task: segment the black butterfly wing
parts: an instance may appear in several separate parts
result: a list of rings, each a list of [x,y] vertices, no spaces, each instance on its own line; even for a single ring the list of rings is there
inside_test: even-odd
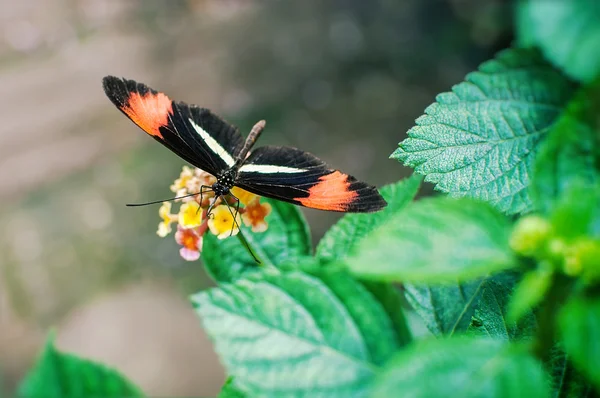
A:
[[[263,196],[307,207],[324,210],[346,212],[372,212],[380,210],[387,204],[375,187],[357,180],[351,176],[330,168],[321,160],[309,153],[290,147],[264,146],[254,150],[239,169],[236,181],[236,185],[250,192]]]
[[[236,158],[244,143],[243,138],[237,129],[206,109],[171,100],[164,94],[156,91],[141,83],[111,76],[106,76],[103,80],[104,91],[108,97],[116,106],[122,112],[139,127],[186,161],[199,168],[212,174],[217,175],[233,166]]]

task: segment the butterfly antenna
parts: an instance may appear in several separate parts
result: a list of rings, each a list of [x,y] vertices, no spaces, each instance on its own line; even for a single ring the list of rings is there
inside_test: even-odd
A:
[[[142,203],[130,203],[126,204],[126,206],[131,207],[143,206],[155,204],[165,202],[171,201],[197,195],[201,193],[191,193],[193,194],[189,194],[172,198]]]

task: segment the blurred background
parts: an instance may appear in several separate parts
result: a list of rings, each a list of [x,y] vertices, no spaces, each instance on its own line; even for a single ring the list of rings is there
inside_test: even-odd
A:
[[[59,348],[115,366],[151,396],[209,396],[217,393],[224,379],[223,370],[186,298],[188,294],[212,285],[199,264],[181,261],[172,235],[164,239],[157,237],[158,207],[126,208],[125,202],[148,201],[170,196],[169,186],[178,175],[184,162],[144,134],[114,108],[102,91],[101,78],[108,74],[133,78],[167,94],[172,98],[209,107],[247,133],[256,120],[267,119],[267,128],[260,143],[295,146],[314,153],[334,166],[378,186],[395,181],[411,172],[388,157],[438,92],[446,91],[500,49],[510,45],[512,38],[511,4],[500,0],[300,0],[176,0],[162,1],[122,0],[0,0],[0,213],[0,393],[10,393],[31,366],[51,327],[57,331]],[[315,243],[339,215],[306,210]]]

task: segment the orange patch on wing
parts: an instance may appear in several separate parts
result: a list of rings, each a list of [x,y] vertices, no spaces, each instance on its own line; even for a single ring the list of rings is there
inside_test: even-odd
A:
[[[358,196],[357,192],[348,190],[351,184],[348,180],[348,175],[342,173],[338,171],[335,171],[319,178],[319,182],[309,189],[309,196],[302,198],[294,198],[304,206],[312,208],[324,210],[345,211],[350,203]]]
[[[168,115],[172,112],[172,102],[164,93],[155,93],[149,92],[142,96],[139,93],[131,92],[127,103],[122,109],[132,121],[150,135],[162,138],[159,128],[168,124]]]

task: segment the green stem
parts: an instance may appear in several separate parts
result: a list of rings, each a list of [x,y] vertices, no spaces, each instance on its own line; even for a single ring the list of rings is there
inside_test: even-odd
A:
[[[547,298],[542,304],[537,314],[538,325],[536,338],[533,352],[541,361],[548,361],[551,356],[551,351],[555,344],[557,335],[556,320],[558,313],[570,295],[573,285],[573,280],[561,274],[554,274]]]

